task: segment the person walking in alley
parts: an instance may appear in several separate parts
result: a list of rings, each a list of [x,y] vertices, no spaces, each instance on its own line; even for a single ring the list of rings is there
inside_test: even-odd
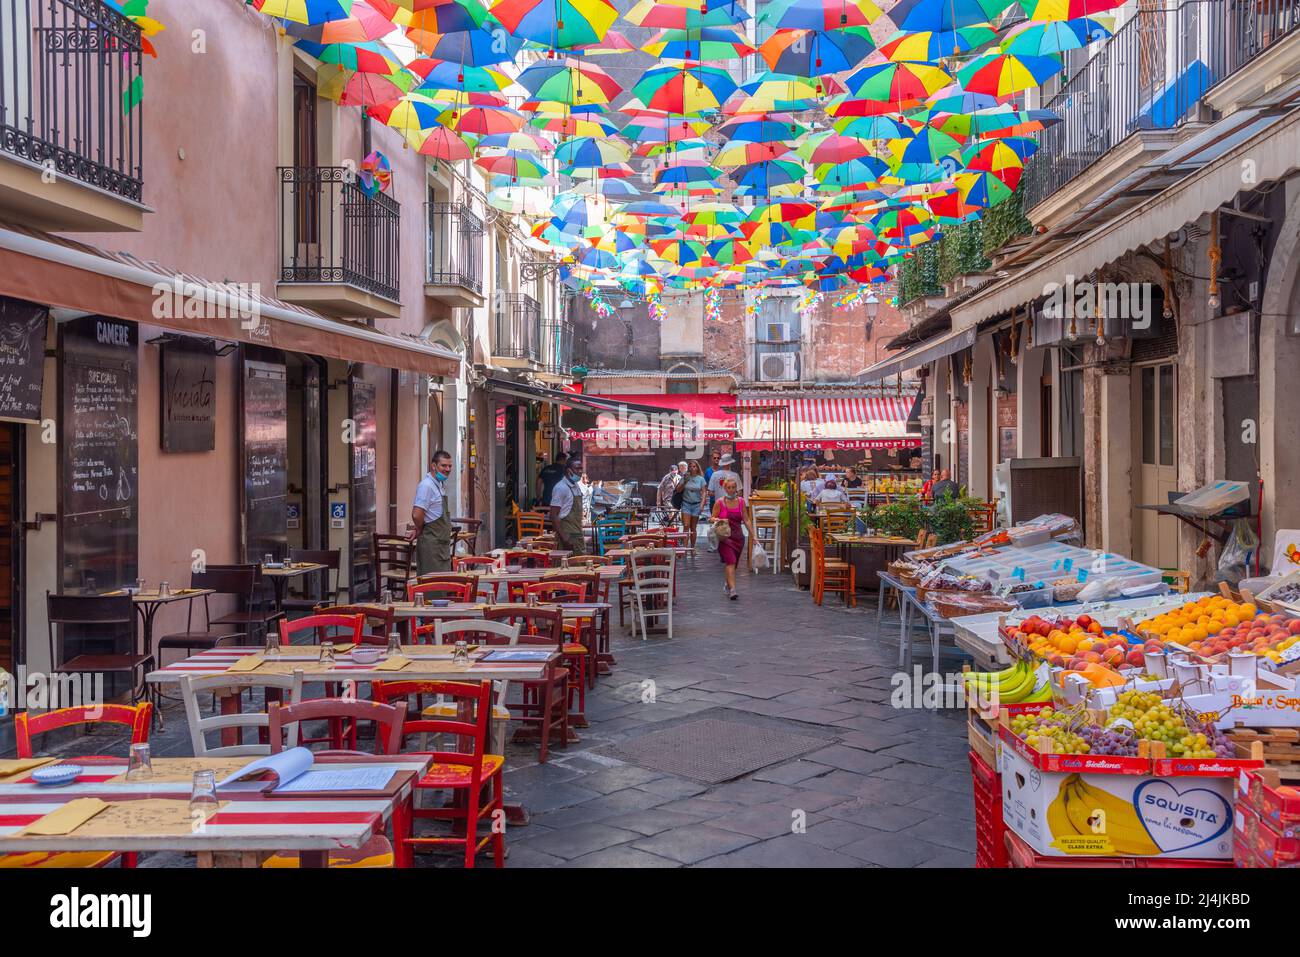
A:
[[[556,531],[559,548],[571,551],[574,557],[586,554],[586,540],[584,528],[581,481],[583,474],[581,461],[576,455],[568,459],[563,479],[555,485],[550,502],[550,516],[552,526]]]
[[[731,467],[736,463],[733,455],[727,454],[720,457],[712,475],[708,480],[708,491],[710,507],[723,497],[723,483],[728,480],[734,481],[739,489],[741,478]]]
[[[538,503],[540,507],[548,507],[551,501],[554,488],[564,477],[566,469],[567,456],[564,452],[560,452],[552,463],[543,467],[539,474],[540,489]]]
[[[682,477],[678,471],[678,467],[675,463],[670,468],[668,472],[659,482],[656,498],[656,506],[671,507],[672,497]]]
[[[694,549],[697,543],[699,517],[707,490],[707,484],[698,460],[691,460],[687,468],[687,476],[681,487],[682,501],[680,507],[684,530],[689,536],[689,548]]]
[[[726,580],[723,592],[732,600],[737,600],[736,581],[736,570],[743,553],[747,567],[749,562],[749,546],[755,539],[754,529],[747,513],[745,500],[738,495],[739,483],[735,478],[723,478],[720,497],[714,504],[712,514],[715,529],[719,532],[718,552],[723,563]]]
[[[414,529],[410,537],[416,548],[416,567],[418,575],[451,570],[452,548],[452,531],[444,484],[452,471],[453,463],[451,454],[445,450],[437,450],[431,458],[430,470],[417,486],[411,517]]]

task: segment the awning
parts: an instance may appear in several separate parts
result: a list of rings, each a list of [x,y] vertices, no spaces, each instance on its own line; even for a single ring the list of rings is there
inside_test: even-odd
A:
[[[684,394],[645,394],[602,396],[603,400],[621,402],[620,409],[600,414],[595,429],[573,433],[572,437],[595,445],[588,451],[672,448],[702,441],[728,441],[735,438],[735,416],[722,411],[735,401],[728,393],[688,393]],[[637,411],[645,408],[655,409],[649,413]]]
[[[882,360],[859,374],[859,381],[866,383],[882,380],[940,359],[974,345],[977,329],[971,328],[955,330],[917,345],[897,356]]]
[[[742,399],[736,402],[738,439],[737,448],[741,450],[773,449],[773,431],[775,416],[769,411],[743,412],[746,406],[770,411],[773,406],[785,405],[789,409],[788,442],[783,446],[797,450],[855,450],[905,448],[921,445],[921,435],[908,432],[907,420],[915,397],[785,397],[774,395],[770,397]],[[777,431],[783,438],[787,427],[783,423]]]
[[[484,387],[487,391],[529,401],[540,401],[563,407],[577,408],[600,414],[618,413],[622,409],[648,414],[660,413],[663,407],[641,404],[625,400],[623,396],[594,396],[566,390],[553,389],[537,385],[492,377],[486,377]]]
[[[1300,165],[1300,110],[1274,122],[1165,190],[1044,259],[1033,262],[1008,279],[990,285],[950,311],[954,327],[968,327],[1044,296],[1046,283],[1065,283],[1067,276],[1084,277],[1141,246],[1160,240],[1233,199],[1240,192],[1251,187],[1242,178],[1244,168],[1252,170],[1252,184],[1284,179]],[[1196,140],[1204,140],[1207,151],[1231,134],[1218,131],[1217,125],[1199,134]],[[1258,117],[1252,111],[1240,133],[1249,132],[1275,117]],[[1190,152],[1187,143],[1171,152],[1178,154]]]
[[[91,315],[103,315],[218,340],[239,342],[437,376],[457,377],[462,357],[427,341],[390,335],[367,326],[330,319],[291,304],[261,296],[253,286],[233,286],[183,274],[123,253],[110,253],[96,247],[6,223],[0,227],[0,294]]]

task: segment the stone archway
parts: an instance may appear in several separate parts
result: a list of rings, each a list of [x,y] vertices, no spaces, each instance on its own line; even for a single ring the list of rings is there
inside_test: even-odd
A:
[[[1263,483],[1263,529],[1261,563],[1271,561],[1276,531],[1280,528],[1300,528],[1300,500],[1296,498],[1297,478],[1300,473],[1300,442],[1296,441],[1300,424],[1300,382],[1295,371],[1300,368],[1300,338],[1289,331],[1293,318],[1300,315],[1300,193],[1289,203],[1268,268],[1262,303],[1259,353],[1260,415],[1259,432],[1261,475]]]

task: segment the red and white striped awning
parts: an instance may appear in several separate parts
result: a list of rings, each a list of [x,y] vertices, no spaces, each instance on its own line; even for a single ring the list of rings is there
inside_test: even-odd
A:
[[[797,450],[840,449],[844,450],[905,448],[920,445],[921,435],[907,432],[907,420],[915,397],[774,397],[737,399],[737,447],[742,450],[770,449],[774,447],[774,425],[777,418],[772,409],[783,406],[789,409],[789,426],[777,426],[776,437],[783,439],[783,447]],[[756,409],[752,414],[742,411],[747,407]]]

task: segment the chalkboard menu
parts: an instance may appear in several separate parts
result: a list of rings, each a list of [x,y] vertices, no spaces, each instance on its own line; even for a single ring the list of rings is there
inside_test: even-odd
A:
[[[138,333],[135,324],[103,317],[87,317],[64,324],[61,329],[60,400],[59,434],[61,466],[59,505],[65,590],[97,591],[130,583],[136,576],[138,528]]]
[[[0,297],[0,419],[40,422],[45,347],[48,315],[46,307],[16,299]]]
[[[287,380],[285,364],[244,358],[241,397],[243,429],[241,464],[243,542],[245,561],[259,561],[269,552],[278,559],[287,557],[287,519],[286,515],[288,456]]]
[[[351,445],[350,530],[351,545],[350,558],[351,575],[355,597],[373,595],[372,541],[377,527],[377,446],[376,439],[377,421],[375,384],[353,377],[350,381],[349,399],[350,417],[353,421],[353,441]]]
[[[209,340],[183,338],[164,344],[160,351],[161,375],[161,448],[168,453],[210,451],[215,450],[215,384],[216,362],[215,343]]]

